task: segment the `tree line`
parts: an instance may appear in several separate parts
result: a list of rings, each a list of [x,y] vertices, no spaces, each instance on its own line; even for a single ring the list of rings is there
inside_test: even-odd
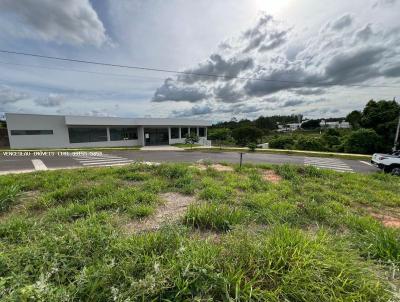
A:
[[[320,119],[309,120],[301,125],[303,130],[317,130],[311,135],[305,131],[297,131],[287,134],[276,133],[279,124],[297,123],[302,117],[297,115],[279,116],[281,115],[269,116],[261,116],[253,121],[246,119],[239,120],[233,119],[231,121],[218,123],[212,126],[209,131],[209,139],[213,140],[218,144],[247,146],[262,142],[262,138],[267,136],[270,148],[307,150],[314,151],[327,151],[357,153],[389,152],[393,146],[396,128],[400,111],[400,105],[395,100],[391,101],[382,100],[378,101],[370,100],[362,111],[353,111],[344,118],[337,118],[323,119],[326,121],[339,121],[344,119],[352,125],[352,130],[332,129],[320,128]]]

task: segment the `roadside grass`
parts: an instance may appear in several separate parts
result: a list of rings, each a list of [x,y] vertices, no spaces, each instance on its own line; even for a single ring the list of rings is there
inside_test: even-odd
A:
[[[314,151],[295,150],[275,149],[261,149],[257,148],[255,151],[257,153],[272,154],[276,154],[293,155],[315,157],[334,158],[354,160],[360,160],[371,161],[371,155],[361,154],[339,153],[332,152]],[[254,151],[251,151],[248,148],[238,147],[222,146],[221,148],[215,146],[211,148],[196,148],[195,146],[192,148],[181,146],[183,148],[188,152],[194,151],[218,153],[223,152],[235,152],[250,153],[254,153]]]
[[[218,171],[210,167],[201,170],[186,164],[164,164],[157,166],[134,164],[122,167],[50,171],[0,177],[0,197],[2,213],[0,213],[0,301],[190,301],[397,301],[400,282],[400,230],[386,227],[369,214],[370,210],[383,211],[398,210],[400,205],[400,183],[397,177],[381,174],[350,174],[317,169],[313,167],[260,165],[233,166],[233,171]],[[181,219],[158,230],[126,234],[123,230],[125,223],[152,216],[163,202],[160,193],[173,192],[195,196],[197,201],[190,205]],[[282,179],[275,183],[262,179],[262,171],[273,169]],[[20,209],[23,195],[29,192],[35,192]],[[199,231],[203,236],[192,236]]]

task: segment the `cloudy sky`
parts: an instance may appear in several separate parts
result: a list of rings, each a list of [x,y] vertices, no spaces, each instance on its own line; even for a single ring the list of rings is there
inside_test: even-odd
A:
[[[349,111],[362,108],[369,99],[389,99],[400,96],[400,0],[339,0],[335,1],[305,0],[300,1],[290,0],[141,0],[0,0],[0,49],[60,57],[188,72],[192,74],[177,74],[98,66],[0,53],[0,112],[16,112],[54,114],[106,115],[115,116],[188,117],[205,118],[217,121],[277,114],[302,114],[308,117],[330,117],[345,116]],[[227,78],[200,76],[194,74],[209,74],[223,76]]]

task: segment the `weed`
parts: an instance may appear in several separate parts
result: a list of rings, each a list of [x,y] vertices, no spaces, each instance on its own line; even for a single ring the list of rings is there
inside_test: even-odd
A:
[[[237,224],[242,223],[247,219],[248,213],[243,210],[237,208],[233,208],[226,205],[208,204],[202,204],[189,207],[188,211],[185,217],[185,223],[196,228],[212,230],[219,231],[227,231],[231,229],[233,225]]]
[[[10,207],[10,206],[16,202],[16,200],[20,193],[20,187],[17,185],[9,185],[0,189],[0,212],[2,212],[7,211]]]

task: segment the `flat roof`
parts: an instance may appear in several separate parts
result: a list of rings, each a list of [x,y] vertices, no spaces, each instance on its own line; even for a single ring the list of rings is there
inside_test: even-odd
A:
[[[18,115],[41,116],[52,116],[65,117],[65,125],[76,126],[82,125],[95,126],[103,125],[108,126],[124,126],[128,125],[147,126],[211,126],[212,122],[208,120],[187,119],[181,118],[132,118],[110,117],[82,116],[60,115],[29,114],[19,113],[6,113],[6,120],[8,115],[13,115],[18,116]]]

